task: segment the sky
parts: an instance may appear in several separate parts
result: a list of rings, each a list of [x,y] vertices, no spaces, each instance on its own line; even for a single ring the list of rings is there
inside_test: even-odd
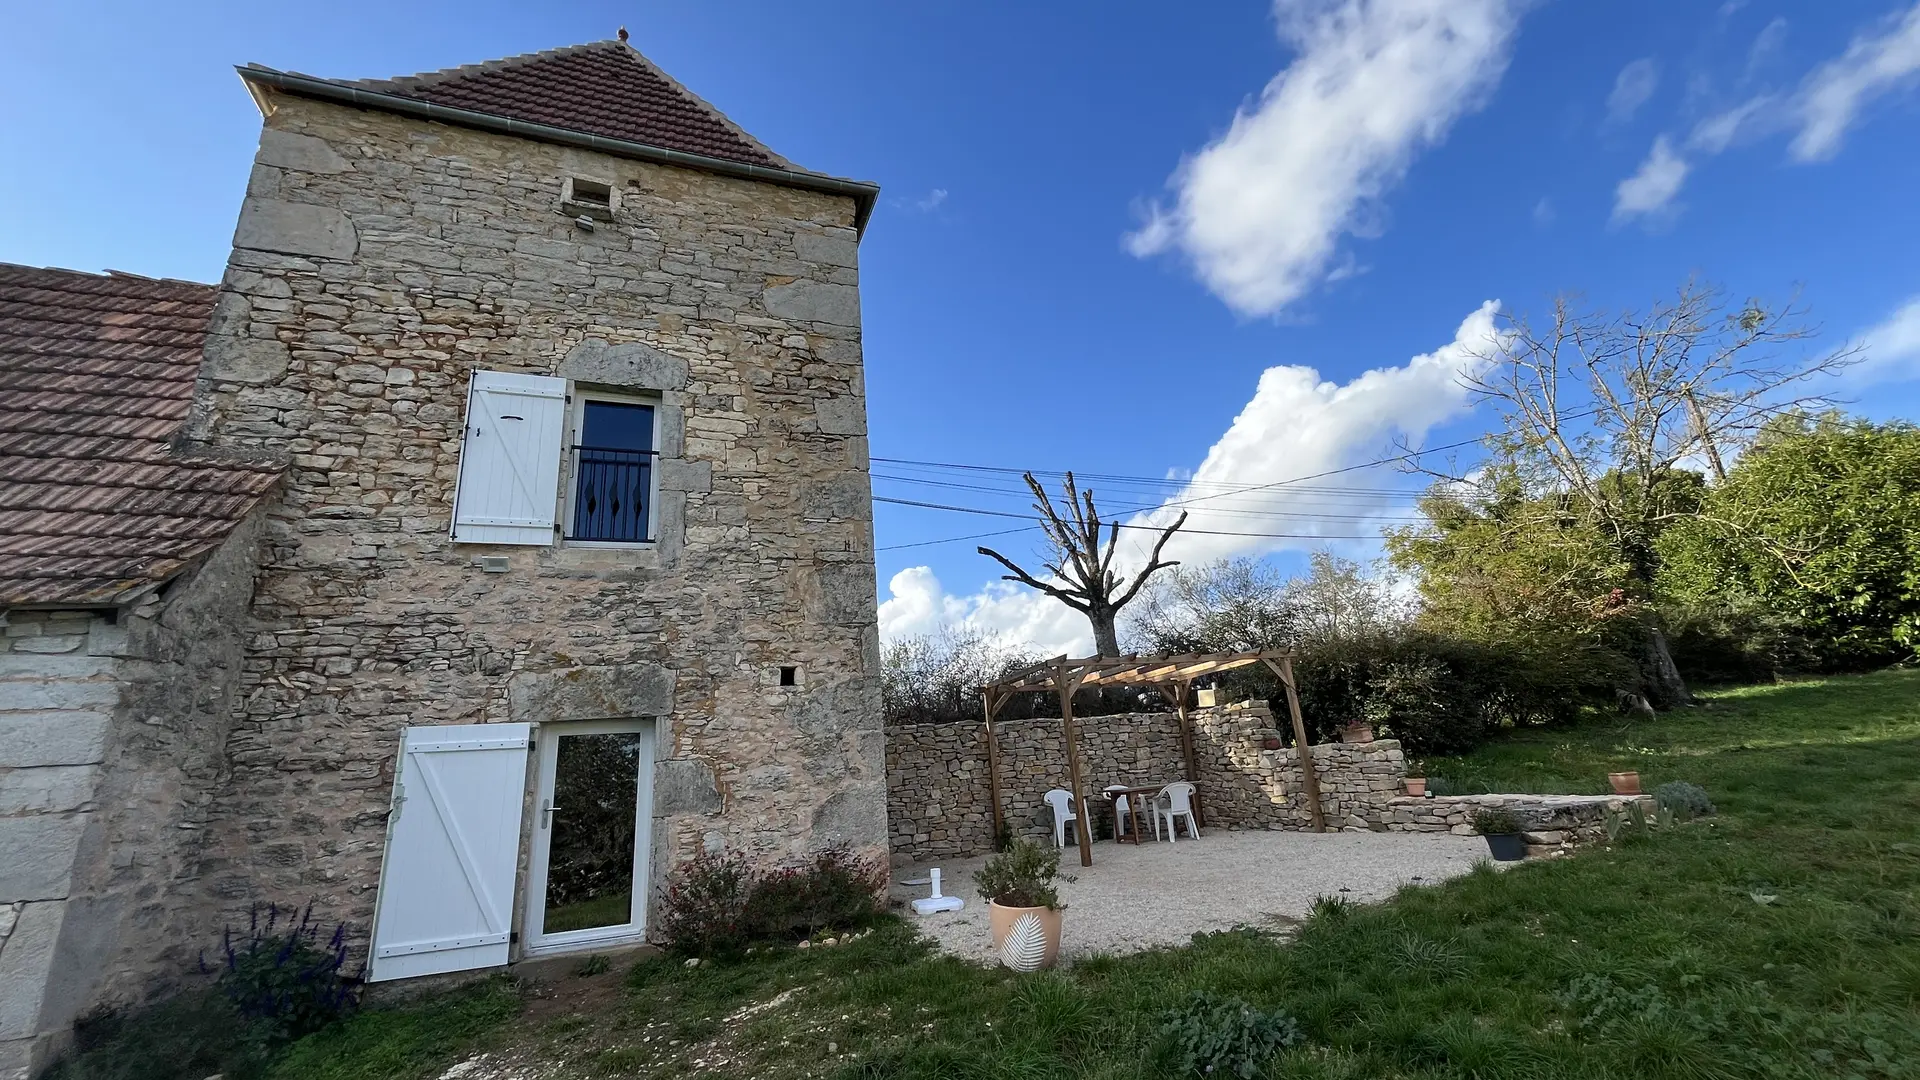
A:
[[[260,121],[231,66],[249,62],[333,77],[385,77],[613,36],[623,24],[643,52],[782,154],[811,169],[879,182],[884,195],[862,244],[862,287],[883,635],[899,638],[965,622],[1039,648],[1080,652],[1091,642],[1083,619],[1055,602],[1002,582],[979,542],[1035,563],[1019,470],[1077,471],[1105,511],[1139,525],[1167,519],[1170,500],[1193,515],[1167,555],[1189,561],[1251,555],[1292,570],[1316,547],[1363,559],[1377,552],[1380,526],[1407,522],[1420,478],[1390,462],[1398,446],[1447,447],[1484,433],[1491,420],[1460,384],[1494,345],[1502,315],[1540,314],[1561,293],[1605,309],[1644,308],[1696,275],[1738,297],[1804,304],[1827,349],[1858,343],[1867,351],[1846,384],[1855,411],[1880,419],[1920,415],[1920,2],[1399,0],[1253,0],[1172,7],[1143,3],[573,3],[558,5],[338,1],[325,5],[87,3],[11,6],[0,71],[0,261],[216,281],[222,272]],[[1121,566],[1139,565],[1146,530],[1127,531]]]

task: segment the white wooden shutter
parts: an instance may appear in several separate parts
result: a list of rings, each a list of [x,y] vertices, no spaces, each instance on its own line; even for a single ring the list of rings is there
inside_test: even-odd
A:
[[[566,380],[552,377],[477,370],[472,375],[454,504],[452,536],[458,542],[547,546],[553,544],[566,409]]]
[[[379,981],[502,965],[507,963],[531,726],[522,723],[412,727],[404,731],[378,891],[368,980]]]

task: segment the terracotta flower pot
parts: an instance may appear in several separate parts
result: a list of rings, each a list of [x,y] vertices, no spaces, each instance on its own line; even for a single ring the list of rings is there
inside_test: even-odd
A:
[[[1424,797],[1426,790],[1426,779],[1421,777],[1406,777],[1403,781],[1407,795],[1413,797]]]
[[[1270,751],[1274,750],[1278,750],[1282,748],[1282,744],[1280,739],[1276,737],[1268,737],[1263,740],[1263,748]]]
[[[1640,780],[1637,771],[1608,773],[1608,778],[1613,793],[1617,795],[1636,795],[1641,794]]]
[[[1349,744],[1368,743],[1373,742],[1375,737],[1371,725],[1363,723],[1348,726],[1340,730],[1340,742]]]
[[[1052,968],[1057,961],[1062,931],[1062,911],[1043,907],[1008,907],[989,901],[989,923],[992,946],[1004,966],[1017,971],[1032,971]]]

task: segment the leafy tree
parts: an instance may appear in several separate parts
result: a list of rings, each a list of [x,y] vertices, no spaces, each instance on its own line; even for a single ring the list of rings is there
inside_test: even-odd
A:
[[[1772,308],[1756,300],[1733,306],[1712,288],[1689,281],[1672,300],[1657,302],[1644,313],[1585,312],[1560,299],[1543,328],[1517,317],[1510,320],[1468,386],[1498,411],[1503,429],[1486,440],[1491,460],[1480,475],[1443,477],[1445,486],[1474,493],[1435,504],[1454,518],[1435,522],[1430,545],[1402,544],[1401,553],[1424,574],[1460,572],[1457,600],[1485,598],[1482,615],[1498,619],[1506,607],[1589,605],[1605,583],[1607,612],[1632,612],[1642,638],[1642,689],[1658,706],[1684,702],[1688,694],[1669,653],[1653,589],[1661,532],[1696,512],[1698,481],[1685,466],[1698,459],[1718,478],[1726,473],[1725,461],[1779,411],[1824,403],[1817,380],[1851,363],[1850,350],[1810,355],[1800,347],[1812,334],[1795,307]],[[1532,586],[1506,598],[1485,587],[1493,581]],[[1513,551],[1479,546],[1491,542],[1512,545]]]
[[[1483,475],[1475,487],[1440,489],[1420,503],[1429,524],[1388,531],[1386,545],[1392,562],[1415,578],[1421,603],[1415,625],[1440,639],[1476,645],[1516,668],[1512,678],[1539,685],[1563,683],[1570,697],[1545,710],[1528,707],[1516,711],[1527,719],[1570,716],[1573,701],[1626,694],[1637,700],[1637,651],[1642,639],[1639,604],[1626,589],[1632,573],[1626,561],[1569,495],[1529,496],[1516,475]],[[1538,698],[1536,689],[1521,696]]]
[[[1920,428],[1905,422],[1878,424],[1829,415],[1789,415],[1772,422],[1721,483],[1706,493],[1698,516],[1659,538],[1659,587],[1677,600],[1739,611],[1759,604],[1802,625],[1840,665],[1882,662],[1920,650]]]
[[[1333,641],[1380,633],[1406,622],[1408,607],[1377,563],[1371,568],[1322,550],[1310,554],[1308,575],[1290,580],[1284,595],[1294,610],[1301,637],[1308,640]]]
[[[1141,651],[1164,653],[1239,651],[1292,646],[1307,641],[1347,639],[1377,633],[1407,621],[1407,605],[1382,573],[1324,550],[1311,553],[1307,575],[1287,578],[1265,561],[1243,557],[1196,565],[1181,565],[1160,576],[1143,593],[1131,632]]]
[[[982,719],[981,687],[996,680],[1009,671],[1043,659],[1037,653],[1011,645],[968,626],[949,626],[932,635],[889,641],[882,650],[882,692],[884,721],[888,724],[935,722],[974,722]]]
[[[1155,578],[1143,593],[1129,633],[1142,652],[1171,654],[1262,649],[1289,645],[1299,636],[1301,616],[1286,578],[1266,562],[1246,557],[1195,565],[1180,565]]]

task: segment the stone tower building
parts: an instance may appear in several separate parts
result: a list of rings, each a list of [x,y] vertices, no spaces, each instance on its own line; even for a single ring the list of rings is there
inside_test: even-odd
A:
[[[729,848],[772,863],[837,843],[883,859],[886,825],[857,253],[876,187],[803,170],[770,150],[619,40],[402,78],[348,83],[249,66],[240,70],[265,125],[186,416],[171,436],[172,454],[282,470],[281,480],[179,572],[241,581],[243,601],[224,622],[237,650],[219,718],[191,729],[220,768],[179,772],[188,843],[136,902],[61,935],[59,948],[105,959],[91,985],[65,988],[17,1037],[43,1042],[82,1009],[164,979],[252,902],[313,903],[320,918],[345,921],[375,980],[489,966],[527,955],[644,938],[666,872],[701,849]]]

